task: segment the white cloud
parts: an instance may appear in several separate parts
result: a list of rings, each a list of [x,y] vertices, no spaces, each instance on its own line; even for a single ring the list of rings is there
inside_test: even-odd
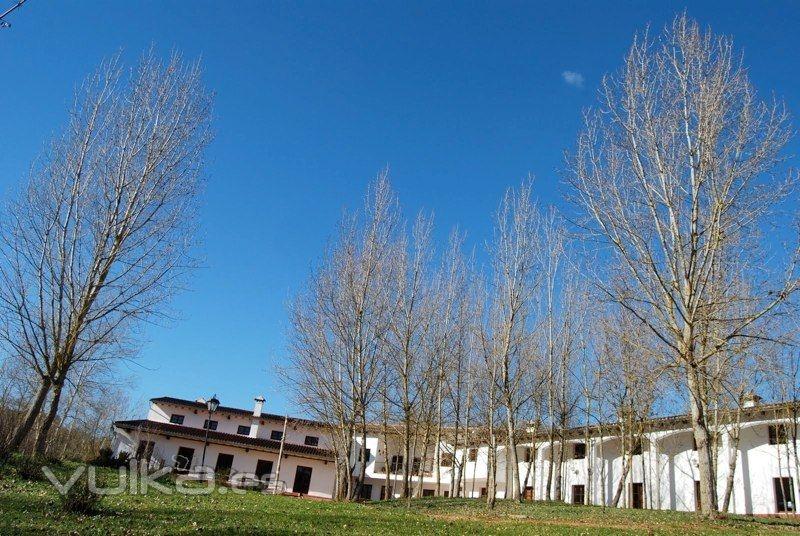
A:
[[[582,74],[578,72],[572,71],[567,70],[562,72],[562,77],[565,83],[578,88],[582,88],[584,84],[584,78]]]

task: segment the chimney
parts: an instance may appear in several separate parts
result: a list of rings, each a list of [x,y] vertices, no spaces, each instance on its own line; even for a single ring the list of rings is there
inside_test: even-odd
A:
[[[262,410],[265,399],[261,394],[254,399],[255,403],[252,418],[253,416],[250,431],[250,437],[258,437],[260,421]]]
[[[255,398],[255,403],[253,413],[253,417],[260,417],[263,409],[263,405],[265,401],[264,395],[260,395]]]
[[[742,402],[744,408],[751,408],[757,406],[761,402],[762,398],[752,391],[750,391],[743,396]]]

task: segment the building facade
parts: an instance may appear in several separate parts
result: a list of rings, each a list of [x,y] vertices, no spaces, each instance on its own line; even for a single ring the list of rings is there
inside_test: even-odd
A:
[[[256,398],[253,411],[222,406],[210,415],[205,402],[163,397],[152,399],[147,419],[115,422],[114,454],[125,452],[155,466],[169,466],[184,472],[204,465],[232,475],[249,475],[273,482],[273,489],[327,499],[335,494],[336,459],[324,423],[263,412],[264,398]],[[648,420],[635,439],[624,442],[611,425],[569,429],[552,445],[542,434],[529,434],[518,443],[519,474],[526,499],[545,498],[551,459],[563,461],[551,470],[559,482],[563,501],[579,504],[610,505],[619,489],[619,507],[693,511],[699,508],[699,470],[693,436],[687,415]],[[726,488],[732,460],[735,464],[729,512],[745,514],[795,513],[799,470],[789,404],[760,405],[755,399],[737,414],[736,421],[719,425],[717,459],[719,500]],[[478,498],[487,495],[489,446],[475,437],[464,447],[443,442],[424,453],[416,452],[410,462],[413,492],[420,496],[451,495],[460,481],[460,496]],[[376,426],[367,433],[367,454],[362,499],[371,500],[398,496],[403,488],[402,475],[404,462],[398,436],[383,437]],[[506,446],[498,446],[497,498],[512,496]],[[354,444],[353,475],[360,475],[360,437]],[[738,445],[730,439],[738,434]]]

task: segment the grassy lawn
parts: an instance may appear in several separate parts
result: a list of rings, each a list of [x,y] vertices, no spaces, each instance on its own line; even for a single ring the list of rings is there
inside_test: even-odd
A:
[[[800,523],[779,519],[758,519],[736,516],[713,522],[702,521],[689,514],[635,510],[607,509],[541,503],[520,505],[509,501],[499,501],[495,511],[487,511],[482,502],[459,499],[422,499],[413,501],[409,510],[402,501],[362,504],[344,504],[325,501],[267,496],[252,491],[241,495],[217,491],[210,495],[165,494],[152,490],[146,495],[125,494],[104,497],[97,515],[85,516],[63,513],[57,492],[48,482],[25,481],[7,471],[0,475],[0,534],[48,533],[53,534],[285,534],[638,534],[751,534],[800,532]],[[105,469],[99,473],[99,480],[109,482],[117,478],[114,472]],[[75,466],[64,466],[58,472],[61,480]]]

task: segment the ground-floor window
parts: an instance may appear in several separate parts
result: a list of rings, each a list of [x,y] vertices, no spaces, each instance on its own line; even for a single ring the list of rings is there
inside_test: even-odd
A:
[[[265,483],[269,482],[270,475],[272,474],[273,466],[273,461],[260,459],[257,462],[255,473],[259,480]]]
[[[392,493],[392,489],[390,486],[388,495],[387,496],[386,490],[386,486],[384,485],[385,486],[381,486],[381,490],[380,497],[381,500],[386,500],[390,498],[391,498]]]
[[[431,489],[423,489],[422,492],[422,497],[433,497],[435,494],[435,490]]]
[[[449,490],[445,490],[444,493],[444,497],[446,498],[450,497],[450,492]]]
[[[360,499],[365,500],[371,500],[372,496],[372,492],[373,486],[370,484],[363,484],[361,487]]]
[[[140,440],[135,455],[135,459],[149,461],[152,455],[154,448],[154,442],[152,441]]]
[[[794,512],[796,508],[795,505],[793,479],[790,477],[777,477],[773,479],[775,496],[776,512]]]
[[[480,497],[482,498],[486,498],[487,496],[487,488],[483,487],[480,490]]]
[[[232,467],[233,463],[234,455],[221,453],[218,455],[215,467],[215,473],[229,473]]]
[[[174,467],[176,471],[181,472],[185,472],[190,469],[194,454],[194,448],[186,447],[180,446],[174,460]]]
[[[580,505],[584,504],[585,496],[585,485],[572,485],[572,504]]]
[[[524,490],[523,496],[523,500],[528,501],[532,501],[533,499],[533,487],[531,486],[527,486]]]

